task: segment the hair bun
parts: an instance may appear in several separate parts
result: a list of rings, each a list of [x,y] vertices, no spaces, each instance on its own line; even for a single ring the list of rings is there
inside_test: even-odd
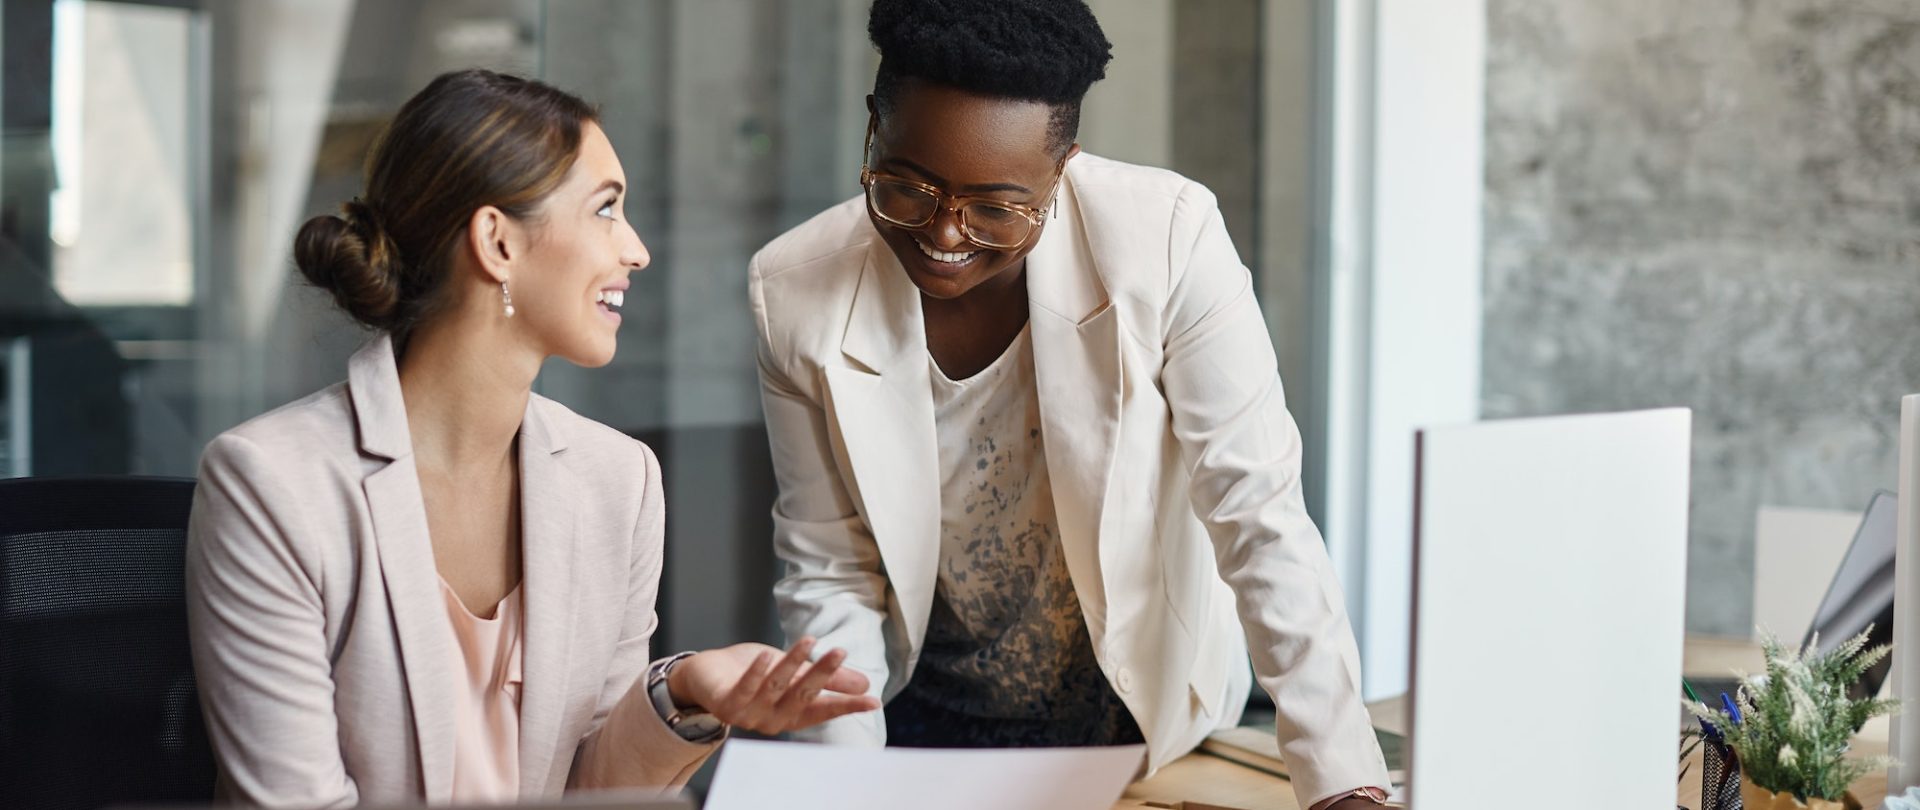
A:
[[[392,239],[381,226],[375,208],[357,198],[342,205],[342,216],[324,215],[311,218],[302,226],[295,239],[294,258],[302,274],[315,286],[329,291],[339,306],[357,321],[376,329],[392,329],[400,299],[398,253]]]
[[[316,286],[328,290],[340,307],[359,322],[387,332],[403,347],[412,332],[487,286],[478,275],[456,272],[466,248],[461,239],[474,212],[491,206],[516,219],[531,220],[544,200],[565,181],[578,156],[587,125],[599,117],[583,100],[540,82],[477,69],[442,74],[404,103],[379,135],[365,159],[363,193],[332,215],[309,219],[294,238],[293,253],[301,272]]]

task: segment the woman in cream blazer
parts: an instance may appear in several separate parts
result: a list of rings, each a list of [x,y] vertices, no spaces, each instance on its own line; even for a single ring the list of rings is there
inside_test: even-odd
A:
[[[1278,706],[1281,741],[1304,806],[1339,789],[1385,784],[1385,771],[1360,694],[1357,654],[1323,542],[1300,501],[1298,434],[1284,407],[1275,361],[1247,270],[1238,262],[1210,193],[1178,175],[1081,154],[1069,161],[1055,218],[1028,260],[1031,339],[1061,544],[1103,671],[1144,732],[1153,769],[1189,752],[1213,730],[1237,722],[1250,690],[1246,655]],[[875,695],[891,699],[911,680],[934,593],[941,497],[920,296],[855,199],[829,210],[762,249],[752,264],[749,289],[760,328],[763,395],[780,491],[774,512],[776,549],[790,567],[775,590],[786,632],[850,650],[848,664],[871,678]],[[886,730],[878,712],[829,722],[808,735],[827,742],[884,745]]]
[[[587,104],[543,84],[476,70],[439,78],[404,106],[369,160],[366,196],[304,226],[294,249],[301,271],[354,317],[381,332],[351,359],[347,380],[220,435],[204,452],[189,534],[187,585],[195,667],[226,796],[248,804],[309,807],[416,801],[497,801],[550,796],[574,788],[680,785],[718,745],[729,723],[773,734],[876,705],[836,650],[809,664],[810,641],[786,653],[754,644],[654,660],[650,647],[662,561],[664,504],[658,463],[645,445],[530,392],[542,360],[554,354],[591,367],[610,361],[628,274],[645,266],[648,254],[621,214],[625,176]]]
[[[1179,174],[1085,155],[1073,141],[1079,100],[1106,61],[1106,40],[1080,0],[1013,4],[976,0],[932,4],[879,0],[869,26],[881,54],[861,180],[868,193],[833,207],[768,244],[750,262],[748,290],[759,333],[759,367],[778,486],[774,546],[789,568],[775,590],[786,631],[850,650],[847,665],[868,675],[884,711],[835,720],[808,734],[828,742],[879,746],[892,741],[896,707],[985,726],[970,745],[1018,722],[1036,730],[1028,744],[1108,744],[1128,736],[1047,726],[1049,718],[1110,688],[1144,738],[1153,770],[1193,750],[1212,730],[1237,723],[1251,686],[1247,663],[1277,704],[1278,738],[1301,807],[1369,807],[1382,797],[1388,776],[1361,696],[1357,653],[1327,552],[1301,501],[1299,434],[1286,408],[1266,323],[1211,193]],[[1017,625],[1003,637],[979,604],[978,579],[1000,577],[1017,596],[1037,577],[1006,569],[1004,561],[1033,549],[1063,557],[1070,594],[1043,593],[1042,604],[1076,601],[1097,672],[1053,688],[999,662],[1032,654],[1033,625]],[[1009,443],[942,421],[936,394],[981,378],[1029,345],[1038,419]],[[977,557],[996,542],[993,501],[978,512],[954,491],[1001,489],[972,471],[1015,464],[1041,440],[1051,511],[1008,530],[999,560]],[[968,610],[987,617],[943,634],[944,669],[925,682],[930,628]],[[939,688],[957,697],[928,710],[922,694]],[[941,728],[913,744],[942,744]]]

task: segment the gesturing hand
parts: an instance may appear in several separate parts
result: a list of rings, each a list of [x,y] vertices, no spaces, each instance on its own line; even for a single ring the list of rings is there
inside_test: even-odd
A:
[[[833,649],[816,661],[808,661],[816,642],[809,636],[784,653],[765,644],[747,643],[700,652],[678,663],[669,674],[668,687],[677,705],[701,707],[725,723],[761,734],[771,735],[812,726],[844,715],[878,709],[879,701],[865,694],[870,684],[866,675],[840,666],[846,657],[845,650]]]

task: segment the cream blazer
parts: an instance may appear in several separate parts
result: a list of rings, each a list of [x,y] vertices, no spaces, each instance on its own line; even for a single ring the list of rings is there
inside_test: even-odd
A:
[[[1236,723],[1249,690],[1247,660],[1278,706],[1278,737],[1302,806],[1351,787],[1389,783],[1361,696],[1356,648],[1322,538],[1302,506],[1299,432],[1285,407],[1277,364],[1250,277],[1234,250],[1211,192],[1177,174],[1081,154],[1069,162],[1055,214],[1028,260],[1029,314],[1043,431],[1061,544],[1101,668],[1144,732],[1154,770],[1191,750],[1213,729]],[[776,551],[789,568],[776,593],[785,630],[850,650],[848,664],[872,677],[876,695],[891,699],[912,677],[935,589],[941,496],[928,356],[919,294],[869,221],[861,198],[832,208],[770,243],[751,260],[748,288],[759,333],[759,369],[779,491],[774,511]],[[830,742],[882,745],[885,721],[877,712],[833,721],[810,736]]]
[[[439,587],[391,341],[380,336],[351,358],[348,380],[250,421],[215,438],[202,457],[189,531],[186,577],[193,660],[225,796],[247,804],[312,807],[450,799],[453,759],[455,650]],[[647,698],[644,685],[662,560],[664,503],[658,464],[647,446],[537,395],[530,400],[520,431],[525,625],[519,761],[522,797],[550,797],[572,787],[668,786],[683,783],[716,746],[689,744],[665,726]]]

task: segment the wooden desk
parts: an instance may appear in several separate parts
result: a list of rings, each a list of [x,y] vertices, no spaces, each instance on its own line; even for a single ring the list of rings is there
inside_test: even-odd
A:
[[[1135,783],[1128,788],[1114,810],[1137,810],[1156,808],[1180,808],[1180,802],[1196,802],[1233,810],[1299,810],[1290,783],[1285,779],[1252,769],[1212,755],[1197,752],[1169,764],[1152,778]]]
[[[1148,810],[1180,807],[1180,802],[1196,802],[1230,810],[1300,810],[1287,780],[1198,751],[1172,763],[1151,778],[1132,784],[1114,810]],[[1758,645],[1747,640],[1710,637],[1688,637],[1682,672],[1691,677],[1726,677],[1730,670],[1762,671],[1765,660]],[[1408,721],[1404,696],[1368,704],[1377,727],[1405,735]],[[1862,757],[1886,754],[1889,731],[1888,719],[1880,718],[1868,724],[1855,739],[1854,754]],[[1877,807],[1886,794],[1886,772],[1876,770],[1855,783],[1851,789],[1866,807]],[[1677,797],[1682,807],[1699,808],[1700,770],[1697,751],[1686,779],[1678,782]],[[1679,741],[1676,735],[1673,751],[1677,754]]]
[[[1761,645],[1748,639],[1716,636],[1688,636],[1683,651],[1683,676],[1690,678],[1708,678],[1723,679],[1731,677],[1735,672],[1762,673],[1765,667],[1765,658]]]
[[[1289,780],[1205,753],[1196,752],[1168,765],[1151,778],[1133,783],[1114,810],[1161,810],[1181,807],[1180,802],[1195,802],[1229,810],[1300,810]],[[1407,717],[1404,695],[1367,704],[1377,727],[1400,734],[1405,734]]]

